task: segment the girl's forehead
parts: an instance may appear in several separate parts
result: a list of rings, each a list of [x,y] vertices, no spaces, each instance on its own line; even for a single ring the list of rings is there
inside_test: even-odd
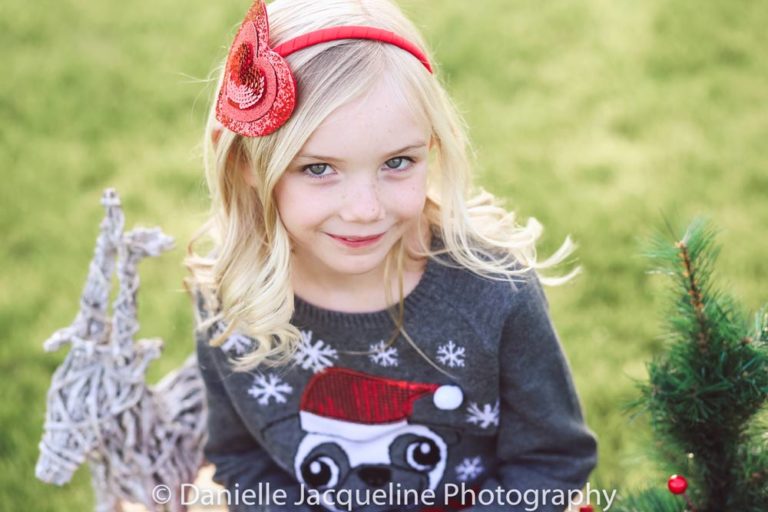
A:
[[[430,127],[411,107],[398,89],[383,82],[377,85],[359,97],[343,105],[328,115],[314,132],[310,136],[299,154],[331,155],[331,152],[347,152],[353,148],[368,149],[380,148],[395,149],[420,142],[427,142],[430,132]]]

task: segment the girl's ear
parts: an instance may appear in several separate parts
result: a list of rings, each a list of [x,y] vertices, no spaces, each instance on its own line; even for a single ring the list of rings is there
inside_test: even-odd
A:
[[[248,160],[244,153],[244,150],[240,142],[235,142],[230,149],[228,157],[227,166],[236,165],[244,180],[250,187],[256,187],[250,171],[250,167],[248,164]],[[216,148],[223,132],[223,126],[219,125],[211,131],[211,138],[214,148]]]
[[[250,187],[254,188],[256,187],[255,182],[252,175],[250,171],[250,167],[244,159],[241,163],[240,170],[239,170],[242,174],[244,180]]]
[[[236,147],[230,154],[230,157],[235,165],[237,165],[237,169],[248,186],[255,188],[256,186],[255,181],[252,175],[251,168],[249,164],[249,160],[242,145],[238,143]]]
[[[211,138],[214,148],[216,148],[220,139],[222,133],[222,129],[224,129],[220,126],[216,126],[211,132]]]

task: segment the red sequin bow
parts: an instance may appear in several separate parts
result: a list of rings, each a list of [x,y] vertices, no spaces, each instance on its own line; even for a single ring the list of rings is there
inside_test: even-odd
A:
[[[269,46],[269,29],[266,6],[263,0],[256,0],[248,12],[229,51],[224,79],[220,89],[216,109],[217,119],[229,129],[240,134],[251,137],[267,135],[278,129],[290,116],[294,108],[296,99],[294,78],[285,60]]]
[[[419,59],[428,71],[433,72],[426,55],[412,43],[392,32],[374,27],[354,26],[333,27],[319,30],[302,35],[273,48],[269,44],[269,27],[265,0],[255,0],[248,12],[229,51],[224,79],[219,92],[216,108],[216,117],[227,128],[241,135],[252,137],[269,135],[280,127],[290,118],[296,103],[296,81],[284,57],[309,46],[339,39],[363,39],[376,40],[395,45],[409,52]]]

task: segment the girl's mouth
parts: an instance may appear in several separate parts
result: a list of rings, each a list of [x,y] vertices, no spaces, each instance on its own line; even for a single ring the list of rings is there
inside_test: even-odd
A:
[[[351,236],[348,237],[344,236],[328,235],[333,239],[345,245],[345,246],[354,248],[367,246],[375,243],[383,237],[384,233],[367,237]]]

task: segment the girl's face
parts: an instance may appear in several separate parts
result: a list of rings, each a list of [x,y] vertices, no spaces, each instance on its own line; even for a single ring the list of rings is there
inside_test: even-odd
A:
[[[295,269],[304,277],[317,276],[322,283],[332,283],[334,279],[364,274],[373,277],[381,274],[386,254],[401,237],[413,235],[425,204],[430,135],[430,127],[417,121],[404,100],[390,86],[378,85],[366,95],[341,107],[328,116],[306,142],[277,184],[275,194],[279,215],[292,240]],[[372,243],[347,244],[341,238],[367,237],[378,236]]]

